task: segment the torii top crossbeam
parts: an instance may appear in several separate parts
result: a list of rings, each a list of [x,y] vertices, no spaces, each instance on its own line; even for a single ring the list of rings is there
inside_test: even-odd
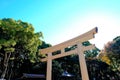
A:
[[[98,31],[98,29],[96,26],[95,28],[89,31],[88,32],[81,35],[70,40],[64,42],[60,44],[56,45],[52,47],[50,47],[40,50],[40,51],[42,54],[46,54],[59,50],[63,48],[65,48],[72,45],[77,44],[77,42],[84,42],[89,40],[93,38],[94,38],[94,33],[95,35]]]

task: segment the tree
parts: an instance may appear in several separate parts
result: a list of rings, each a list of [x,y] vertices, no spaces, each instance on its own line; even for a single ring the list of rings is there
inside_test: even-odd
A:
[[[87,63],[88,71],[90,80],[120,80],[120,78],[119,74],[116,73],[116,72],[109,68],[109,65],[104,62],[97,59],[95,59],[89,60],[88,58]]]
[[[114,71],[119,71],[120,73],[120,36],[117,37],[112,40],[114,41],[109,42],[105,45],[104,49],[101,53],[101,60],[105,61],[107,64],[108,62],[106,61],[110,61],[109,62],[109,64]],[[105,58],[105,55],[107,59],[105,60],[104,56]]]
[[[1,78],[4,78],[6,73],[6,72],[10,72],[6,70],[8,70],[8,68],[12,68],[16,66],[18,68],[19,68],[24,59],[28,59],[32,62],[36,61],[36,53],[38,49],[37,48],[41,43],[40,37],[42,37],[42,33],[41,32],[35,33],[34,30],[33,26],[30,24],[26,22],[23,22],[20,20],[17,21],[10,18],[4,19],[0,20],[0,56],[1,60],[0,65],[1,63],[1,69],[2,73],[1,74]],[[13,65],[8,65],[8,64],[12,64]]]

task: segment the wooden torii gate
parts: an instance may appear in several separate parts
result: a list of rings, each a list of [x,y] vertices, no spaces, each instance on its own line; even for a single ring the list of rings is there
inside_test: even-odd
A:
[[[87,70],[85,58],[84,53],[84,51],[89,50],[95,48],[95,46],[93,45],[87,46],[83,46],[82,43],[83,42],[87,41],[93,38],[94,38],[94,34],[96,34],[98,29],[97,28],[96,26],[95,28],[79,36],[67,41],[60,44],[56,45],[55,46],[44,49],[41,49],[40,52],[42,54],[47,54],[47,57],[40,60],[43,61],[41,62],[47,61],[47,69],[46,80],[52,80],[52,79],[51,75],[52,77],[51,71],[52,73],[52,60],[55,59],[62,57],[63,57],[73,54],[78,54],[79,58],[79,62],[81,71],[82,80],[89,80],[88,72]],[[71,46],[74,46],[72,45],[77,45],[77,48],[73,50],[65,52],[65,48],[67,48]],[[61,52],[60,54],[52,55],[53,52],[57,52],[55,51],[61,51]]]

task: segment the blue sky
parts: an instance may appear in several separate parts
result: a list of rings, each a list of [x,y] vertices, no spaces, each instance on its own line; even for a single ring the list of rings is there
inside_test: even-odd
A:
[[[42,31],[44,36],[44,39],[45,41],[54,45],[70,39],[81,34],[86,32],[91,29],[97,26],[99,31],[98,32],[95,37],[95,39],[91,40],[91,43],[96,44],[97,47],[102,49],[104,45],[105,44],[109,41],[110,41],[117,36],[120,36],[120,12],[120,0],[0,0],[0,19],[5,18],[12,18],[16,20],[21,20],[30,23],[34,26],[36,32]]]

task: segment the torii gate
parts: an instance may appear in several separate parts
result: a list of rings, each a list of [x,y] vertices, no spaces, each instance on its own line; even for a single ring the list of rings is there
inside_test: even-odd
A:
[[[84,51],[89,50],[95,48],[95,46],[93,45],[88,46],[84,46],[83,47],[82,42],[88,41],[90,39],[94,38],[94,34],[96,34],[98,29],[97,28],[96,26],[95,28],[79,36],[67,41],[60,44],[56,45],[55,46],[44,49],[41,49],[40,52],[42,54],[47,54],[47,57],[40,60],[43,61],[41,62],[47,61],[47,69],[46,80],[52,80],[51,74],[52,70],[52,60],[55,59],[62,57],[63,57],[73,54],[78,54],[79,58],[79,62],[81,71],[82,80],[89,80],[88,72],[87,70],[85,58],[84,53]],[[77,48],[73,50],[66,52],[65,53],[65,48],[72,46],[74,45],[77,45]],[[55,51],[61,51],[61,52],[60,54],[52,55],[53,52],[57,52]]]

